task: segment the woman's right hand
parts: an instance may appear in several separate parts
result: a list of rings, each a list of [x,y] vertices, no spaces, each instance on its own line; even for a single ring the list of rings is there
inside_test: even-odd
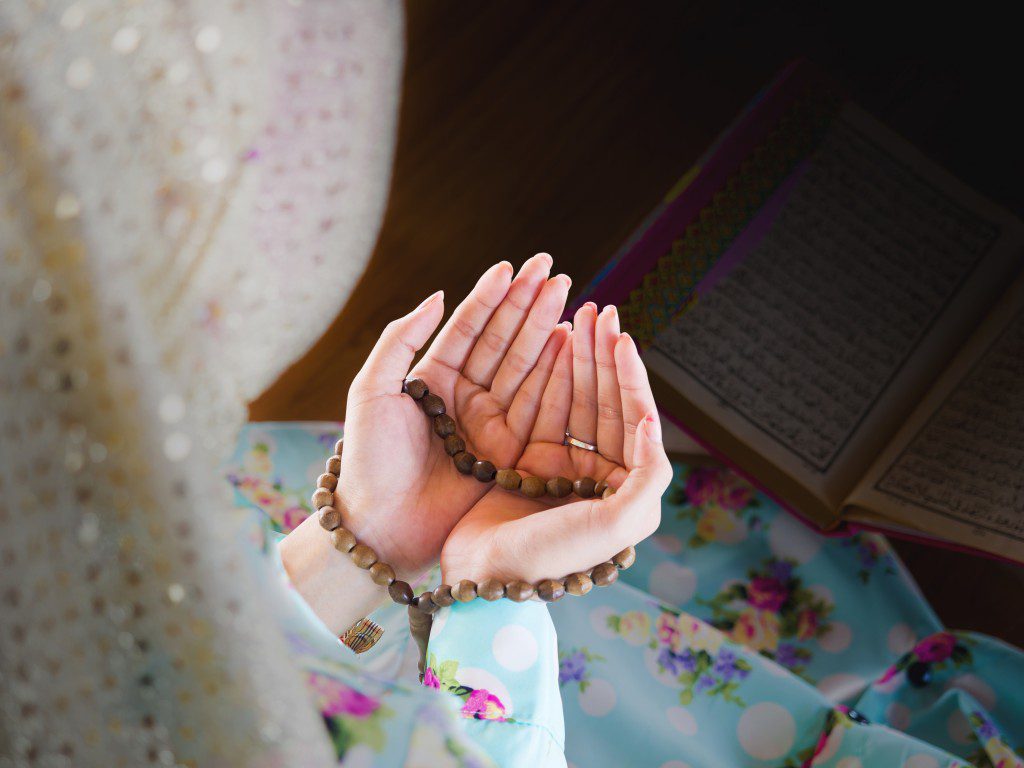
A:
[[[417,402],[401,392],[404,379],[421,377],[444,402],[470,452],[499,466],[515,465],[529,440],[549,376],[569,328],[558,325],[571,282],[565,274],[548,279],[553,259],[545,253],[529,258],[513,281],[511,265],[505,261],[490,268],[456,310],[411,373],[412,359],[438,326],[444,311],[443,296],[437,292],[409,314],[389,324],[349,389],[342,460],[336,500],[346,527],[396,569],[400,578],[411,579],[438,562],[442,545],[457,522],[487,491],[488,486],[458,473]]]

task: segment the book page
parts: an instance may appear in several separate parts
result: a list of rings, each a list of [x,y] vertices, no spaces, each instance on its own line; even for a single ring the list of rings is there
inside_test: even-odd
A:
[[[699,421],[694,430],[717,445],[738,464],[785,498],[788,490],[772,487],[774,478],[789,477],[820,502],[817,519],[825,506],[837,514],[843,500],[994,300],[1014,268],[1022,240],[1019,222],[980,198],[856,107],[846,106],[821,143],[771,197],[718,261],[710,291],[702,284],[698,302],[658,335],[644,356],[661,389],[670,388],[681,418]]]
[[[949,368],[849,499],[850,505],[872,510],[871,519],[890,520],[935,535],[1024,561],[1024,277],[1020,278]],[[867,518],[866,513],[850,512],[850,518]]]

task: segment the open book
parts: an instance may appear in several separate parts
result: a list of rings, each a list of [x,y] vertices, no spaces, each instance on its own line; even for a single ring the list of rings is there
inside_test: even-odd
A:
[[[1024,562],[1024,225],[968,188],[849,101],[808,65],[795,65],[753,103],[578,299],[619,304],[623,325],[640,343],[662,412],[806,520],[829,531],[865,527],[951,543]]]

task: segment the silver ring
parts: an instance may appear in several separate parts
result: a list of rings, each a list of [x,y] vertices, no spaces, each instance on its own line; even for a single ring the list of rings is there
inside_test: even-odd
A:
[[[574,437],[567,431],[566,431],[564,436],[563,445],[573,446],[584,450],[597,453],[598,449],[596,445],[578,439]]]

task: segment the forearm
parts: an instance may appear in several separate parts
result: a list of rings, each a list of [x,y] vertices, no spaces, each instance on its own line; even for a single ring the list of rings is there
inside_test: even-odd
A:
[[[383,603],[387,596],[387,589],[374,583],[367,572],[354,564],[350,557],[334,548],[331,537],[319,524],[318,515],[314,513],[280,542],[280,558],[292,586],[333,634],[340,635],[360,619],[367,616]]]

